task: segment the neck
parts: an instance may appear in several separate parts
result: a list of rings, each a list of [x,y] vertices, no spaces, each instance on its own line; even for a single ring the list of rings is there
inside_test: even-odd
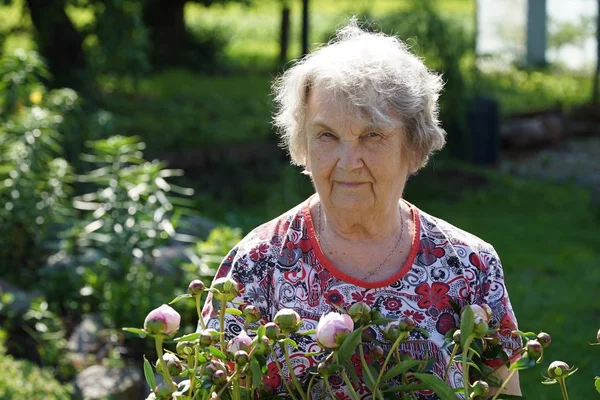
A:
[[[393,204],[388,207],[383,209],[373,210],[369,212],[348,212],[329,207],[320,201],[317,207],[321,207],[319,225],[320,234],[335,239],[342,239],[352,242],[362,241],[381,242],[397,235],[401,229],[403,214],[403,202]]]

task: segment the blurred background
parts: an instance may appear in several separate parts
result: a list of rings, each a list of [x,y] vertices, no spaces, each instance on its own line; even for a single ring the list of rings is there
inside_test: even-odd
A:
[[[590,346],[600,325],[600,180],[599,27],[599,0],[1,0],[0,5],[0,399],[138,399],[148,393],[141,372],[143,354],[155,361],[152,342],[121,332],[122,326],[141,327],[146,313],[184,292],[192,278],[210,281],[223,255],[250,229],[301,202],[314,191],[309,180],[290,164],[270,124],[272,106],[269,84],[296,59],[325,41],[354,14],[371,29],[400,35],[430,68],[443,73],[446,84],[440,112],[449,145],[407,184],[406,198],[419,207],[493,243],[501,256],[512,302],[522,331],[548,331],[554,339],[541,366],[520,374],[524,393],[530,399],[560,399],[558,387],[539,384],[549,362],[560,359],[580,369],[567,383],[573,399],[596,398],[593,378],[600,374],[599,348]],[[183,317],[181,333],[194,331],[197,317],[192,300],[175,305]]]

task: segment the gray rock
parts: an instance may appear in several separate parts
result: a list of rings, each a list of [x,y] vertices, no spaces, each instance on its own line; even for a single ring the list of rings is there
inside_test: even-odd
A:
[[[68,350],[75,353],[95,353],[99,351],[103,344],[98,334],[104,327],[100,315],[96,314],[89,314],[84,316],[82,320],[74,330],[68,342]]]
[[[120,368],[110,368],[98,365],[94,365],[87,368],[78,374],[75,379],[76,399],[87,399],[92,400],[109,398],[112,400],[134,400],[143,398],[142,389],[142,373],[136,368],[131,366]]]
[[[10,293],[12,297],[12,301],[7,307],[10,311],[16,315],[21,315],[28,311],[31,303],[38,297],[42,296],[42,293],[38,291],[27,291],[23,290],[16,286],[4,280],[0,279],[0,294],[6,293]]]

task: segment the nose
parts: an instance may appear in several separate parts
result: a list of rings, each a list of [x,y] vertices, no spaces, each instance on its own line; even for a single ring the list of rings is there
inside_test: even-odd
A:
[[[359,169],[363,166],[363,162],[361,146],[356,139],[351,141],[340,141],[338,153],[338,167],[350,171],[354,170]]]

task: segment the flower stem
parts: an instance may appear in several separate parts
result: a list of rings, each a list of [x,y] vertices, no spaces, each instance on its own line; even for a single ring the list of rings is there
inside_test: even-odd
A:
[[[309,382],[307,390],[307,400],[310,400],[311,396],[311,392],[313,384],[317,375],[312,375],[312,376]]]
[[[292,364],[289,355],[287,347],[287,344],[281,343],[280,343],[286,362],[289,374],[291,378],[293,383],[297,390],[301,398],[304,400],[306,399],[306,397],[300,384],[293,370]]]
[[[199,320],[200,325],[203,330],[207,329],[204,321],[202,317],[201,305],[201,301],[200,297],[202,296],[195,296],[196,306],[196,308]]]
[[[512,370],[506,379],[505,379],[492,399],[492,400],[496,400],[500,395],[506,386],[508,382],[514,375],[517,371],[516,369],[514,370]]]
[[[345,371],[345,370],[342,369],[341,374],[343,379],[351,394],[353,399],[358,400],[360,400],[360,398],[354,389],[352,383],[349,379]]]
[[[190,383],[189,398],[192,399],[193,397],[193,393],[195,384],[196,370],[195,372],[196,365],[197,355],[198,357],[197,351],[197,347],[193,355],[189,355],[188,358],[188,368],[190,368],[193,372],[191,375],[190,379]]]
[[[471,343],[473,339],[472,335],[467,338],[465,344],[465,348],[463,348],[462,359],[463,385],[464,389],[465,399],[469,399],[469,393],[470,385],[468,371],[469,368],[468,357]]]
[[[239,377],[236,375],[239,375],[239,366],[236,362],[235,369],[235,370],[233,382],[233,396],[232,396],[234,400],[240,400],[240,390]]]
[[[557,379],[557,380],[561,388],[563,399],[564,400],[569,400],[569,397],[567,391],[566,385],[566,381],[564,377]]]
[[[375,385],[375,379],[371,373],[370,369],[369,369],[365,359],[364,354],[363,346],[361,343],[359,346],[359,353],[362,365],[368,378],[372,385]],[[379,395],[380,400],[383,400],[383,396],[384,395],[380,394]]]
[[[219,318],[220,336],[220,350],[225,353],[225,320],[226,304],[222,302],[220,304],[219,314]]]
[[[163,348],[162,350],[163,338],[160,336],[155,336],[155,345],[159,363],[160,363],[161,367],[165,381],[173,387],[176,387],[169,373],[166,363],[163,358]]]
[[[408,337],[403,333],[401,333],[392,346],[381,368],[381,371],[378,377],[374,386],[373,395],[374,399],[378,391],[379,385],[384,374],[387,366],[390,360],[392,355],[398,347],[402,341]]]
[[[326,387],[331,397],[331,399],[335,399],[337,398],[332,389],[329,382],[329,376],[325,376],[324,379]]]
[[[281,365],[278,360],[278,358],[273,348],[271,348],[272,356],[284,382],[287,391],[294,400],[296,400],[296,398],[292,390],[289,385],[288,381],[283,374],[282,366]]]
[[[449,372],[451,365],[454,361],[459,345],[457,344],[455,344],[452,351],[444,376],[443,380],[446,382],[447,381]]]

